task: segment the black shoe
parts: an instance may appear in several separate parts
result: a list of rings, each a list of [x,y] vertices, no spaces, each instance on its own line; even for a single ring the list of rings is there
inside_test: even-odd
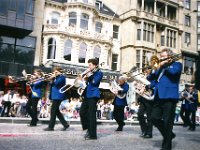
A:
[[[89,137],[90,137],[88,129],[86,133],[84,136],[85,139]]]
[[[119,126],[115,131],[123,131],[123,126]]]
[[[146,135],[145,132],[143,132],[138,136],[143,137]]]
[[[91,137],[89,136],[84,139],[86,140],[97,140],[97,137]]]
[[[38,125],[36,124],[29,124],[26,126],[31,127],[36,127]]]
[[[64,126],[61,130],[62,131],[66,131],[67,127],[68,129],[70,125],[68,124]]]
[[[54,129],[52,128],[48,128],[50,127],[46,128],[45,127],[44,131],[54,131]]]
[[[195,128],[191,127],[189,127],[188,130],[191,131],[195,131]]]
[[[148,134],[147,134],[142,137],[144,138],[152,138],[152,135]]]
[[[176,134],[172,132],[172,138],[173,140],[176,136]]]

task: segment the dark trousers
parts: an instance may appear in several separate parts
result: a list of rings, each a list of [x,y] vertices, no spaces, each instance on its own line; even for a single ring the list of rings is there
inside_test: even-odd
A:
[[[38,120],[37,117],[37,107],[39,99],[40,98],[29,98],[26,105],[26,109],[28,114],[29,114],[32,119],[30,124],[32,125],[36,125]]]
[[[98,99],[96,98],[92,98],[88,99],[84,99],[81,106],[80,111],[80,117],[83,130],[88,130],[90,137],[95,138],[97,137],[97,123],[96,118],[97,104],[96,106]]]
[[[150,135],[152,135],[153,125],[151,120],[151,116],[153,104],[153,102],[145,100],[144,99],[141,103],[140,101],[140,104],[138,112],[138,118],[142,133]],[[146,119],[144,115],[144,114],[146,113]]]
[[[196,111],[194,110],[195,111],[190,111],[189,114],[188,118],[190,118],[190,120],[189,125],[191,129],[195,129],[196,127]]]
[[[54,100],[52,101],[51,112],[50,117],[49,128],[53,129],[55,125],[56,120],[56,116],[57,116],[61,123],[64,127],[68,124],[65,120],[59,109],[60,103],[61,105],[62,100]]]
[[[101,119],[101,110],[97,110],[97,118],[100,119]]]
[[[154,104],[151,117],[152,119],[153,124],[157,127],[161,134],[162,134],[163,138],[162,148],[164,149],[171,150],[172,146],[172,133],[174,121],[175,116],[176,100],[158,100],[154,102]]]
[[[119,127],[123,127],[125,125],[124,120],[124,110],[125,106],[114,105],[114,109],[113,116],[117,123]]]
[[[182,105],[180,113],[181,118],[183,121],[184,126],[189,126],[190,124],[190,118],[189,120],[190,113],[188,109],[185,109]]]
[[[6,116],[8,117],[9,115],[10,110],[11,106],[11,102],[9,101],[4,101],[3,108],[1,115],[1,117],[3,117],[6,109],[7,108]]]

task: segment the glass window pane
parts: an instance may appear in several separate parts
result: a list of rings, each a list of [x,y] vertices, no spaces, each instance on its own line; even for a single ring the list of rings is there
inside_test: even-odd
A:
[[[18,2],[17,13],[17,18],[20,19],[24,19],[25,12],[25,8],[26,4],[25,6],[26,2],[25,0],[20,0],[20,2]]]
[[[112,70],[117,70],[117,69],[118,55],[116,54],[112,54]]]
[[[16,46],[15,55],[15,61],[16,63],[20,63],[30,65],[32,65],[34,61],[34,49],[32,48],[24,47]]]
[[[36,38],[34,37],[26,37],[23,39],[17,39],[17,41],[16,45],[21,46],[30,47],[31,48],[35,48]]]
[[[9,3],[9,9],[14,10],[16,10],[16,2],[18,1],[14,0],[10,0]]]
[[[54,38],[50,38],[48,42],[48,50],[47,59],[55,59],[56,49],[56,40]]]
[[[86,29],[87,31],[88,27],[88,23],[89,17],[87,14],[81,14],[81,19],[80,26],[82,29]]]
[[[1,44],[0,42],[0,61],[13,62],[14,62],[14,45],[6,44]]]
[[[60,14],[56,12],[53,12],[51,18],[51,24],[58,24],[58,19],[59,21]]]
[[[102,49],[98,46],[95,46],[94,49],[93,57],[96,58],[100,58],[101,50]]]
[[[8,5],[8,0],[1,0],[0,5],[0,15],[7,15]]]
[[[83,0],[84,3],[88,3],[88,0]]]
[[[27,13],[32,14],[33,14],[34,3],[33,0],[27,0],[26,11]]]
[[[72,41],[71,40],[67,40],[65,43],[64,52],[64,59],[70,61],[71,61],[71,53],[72,45]]]
[[[83,42],[80,46],[79,57],[79,63],[85,63],[86,53],[87,49],[87,45],[84,43]]]
[[[72,12],[70,13],[69,14],[69,26],[73,26],[76,25],[77,19],[76,12]]]
[[[102,27],[102,23],[98,22],[96,22],[95,31],[99,33],[101,33]]]
[[[15,39],[10,37],[2,36],[0,36],[0,43],[4,43],[13,44],[15,43]]]

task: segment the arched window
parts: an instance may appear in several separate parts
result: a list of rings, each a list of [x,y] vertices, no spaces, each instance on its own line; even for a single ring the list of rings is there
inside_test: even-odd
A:
[[[101,48],[99,46],[95,46],[94,49],[93,53],[93,57],[99,60],[101,52]]]
[[[87,30],[88,30],[88,24],[89,16],[86,14],[82,13],[81,16],[80,28]]]
[[[88,3],[88,0],[83,0],[83,3]]]
[[[69,15],[69,26],[75,26],[77,21],[77,17],[76,12],[70,12]]]
[[[87,46],[85,43],[81,43],[79,53],[79,63],[85,63],[86,56]]]
[[[102,23],[98,22],[96,22],[95,26],[95,30],[96,32],[101,33],[102,27]]]
[[[55,59],[56,47],[56,40],[54,38],[50,38],[48,42],[48,52],[47,59]]]
[[[72,41],[68,39],[65,43],[64,50],[64,59],[70,61],[71,61],[71,53],[72,45]]]
[[[51,24],[58,24],[59,19],[60,15],[60,13],[56,12],[52,12],[51,19]]]

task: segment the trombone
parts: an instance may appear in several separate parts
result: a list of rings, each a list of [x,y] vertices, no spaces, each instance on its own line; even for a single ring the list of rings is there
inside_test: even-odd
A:
[[[74,82],[70,87],[66,88],[68,86],[67,84],[60,88],[59,91],[60,93],[64,93],[71,89],[73,87],[79,88],[77,90],[77,91],[79,95],[83,95],[82,94],[84,90],[87,86],[85,80],[87,78],[91,76],[98,68],[99,67],[95,68],[92,70],[88,70],[88,69],[83,72],[84,73],[77,75],[79,76],[75,78]]]

